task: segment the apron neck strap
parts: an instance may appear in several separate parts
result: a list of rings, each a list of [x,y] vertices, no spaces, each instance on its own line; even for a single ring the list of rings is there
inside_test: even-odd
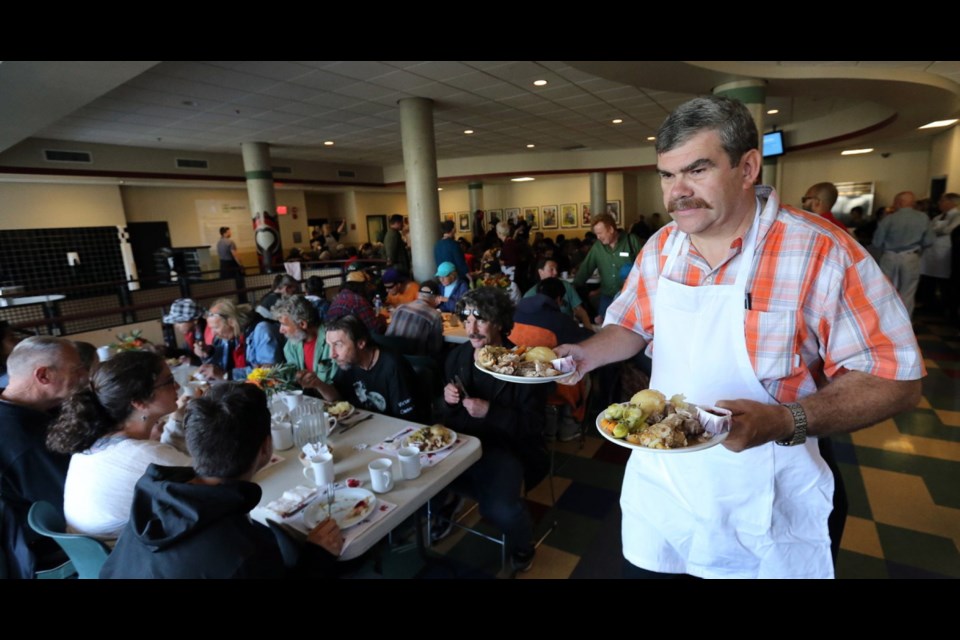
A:
[[[759,198],[757,198],[753,220],[744,237],[743,245],[741,250],[742,258],[735,282],[737,286],[744,288],[751,271],[756,248],[756,243],[758,234],[761,205]],[[689,251],[690,240],[688,234],[677,229],[677,236],[669,254],[661,275],[669,273],[678,257],[687,255]]]

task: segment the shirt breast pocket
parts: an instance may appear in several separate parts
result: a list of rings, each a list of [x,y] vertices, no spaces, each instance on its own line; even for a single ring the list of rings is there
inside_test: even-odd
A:
[[[748,354],[759,379],[764,380],[784,379],[790,376],[792,372],[799,364],[799,349],[797,331],[798,315],[797,311],[766,311],[746,310],[745,325],[745,335]]]

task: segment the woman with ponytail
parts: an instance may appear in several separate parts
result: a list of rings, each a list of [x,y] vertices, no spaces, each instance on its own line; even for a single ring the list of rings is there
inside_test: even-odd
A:
[[[72,455],[64,489],[64,513],[69,530],[109,541],[118,537],[129,517],[135,485],[151,462],[166,466],[192,466],[191,459],[171,446],[151,439],[151,435],[160,420],[169,414],[182,414],[186,399],[178,403],[178,385],[164,359],[156,353],[143,351],[129,351],[120,353],[99,365],[87,387],[77,392],[65,402],[58,419],[48,430],[47,445],[52,451]]]

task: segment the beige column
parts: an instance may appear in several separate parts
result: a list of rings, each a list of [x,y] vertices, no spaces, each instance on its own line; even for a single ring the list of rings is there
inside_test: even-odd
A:
[[[269,144],[261,142],[246,142],[241,144],[249,203],[259,264],[263,272],[269,273],[283,268],[282,248],[276,209],[276,204],[269,148]]]
[[[417,282],[433,277],[436,267],[433,255],[433,246],[440,237],[440,212],[437,188],[437,172],[432,100],[424,98],[407,98],[399,101],[406,192],[409,218],[413,277]]]
[[[590,203],[591,217],[606,211],[607,194],[606,183],[606,172],[592,172],[590,175]]]
[[[750,112],[756,124],[759,135],[759,148],[762,155],[763,149],[764,117],[766,112],[766,80],[748,79],[721,84],[714,88],[713,93],[741,101]],[[762,166],[761,183],[775,187],[777,159],[772,158],[764,161]]]

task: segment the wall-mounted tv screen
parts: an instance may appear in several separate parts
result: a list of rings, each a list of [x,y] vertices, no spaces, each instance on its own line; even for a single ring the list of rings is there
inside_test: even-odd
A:
[[[784,154],[783,131],[774,131],[763,134],[763,157],[771,157],[783,155]]]

